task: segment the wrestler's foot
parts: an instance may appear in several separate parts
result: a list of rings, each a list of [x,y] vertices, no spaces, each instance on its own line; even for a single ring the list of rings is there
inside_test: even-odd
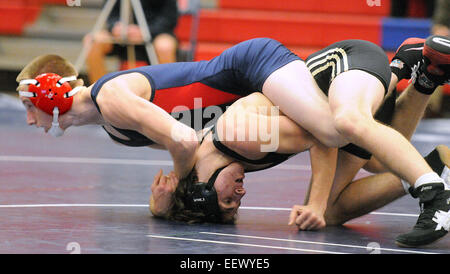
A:
[[[434,171],[439,174],[445,183],[433,183],[425,184],[416,189],[410,191],[414,198],[420,197],[421,213],[416,224],[411,232],[397,236],[396,244],[401,247],[415,247],[425,245],[432,243],[446,235],[450,229],[450,172],[449,168],[450,164],[450,149],[446,146],[440,145],[428,155],[425,158]]]
[[[425,39],[419,38],[408,38],[403,42],[397,50],[395,55],[392,59],[390,66],[393,73],[397,75],[399,81],[403,79],[411,79],[412,68],[421,61],[423,57],[422,52],[424,47]]]
[[[445,145],[439,145],[424,158],[433,171],[439,175],[444,181],[449,188],[450,186],[450,148]],[[409,192],[414,198],[418,198],[413,195],[414,188],[413,187],[409,187]]]
[[[450,79],[450,37],[434,35],[426,39],[423,51],[423,60],[416,65],[412,70],[412,79],[416,90],[425,94],[431,94],[437,86],[447,83]]]

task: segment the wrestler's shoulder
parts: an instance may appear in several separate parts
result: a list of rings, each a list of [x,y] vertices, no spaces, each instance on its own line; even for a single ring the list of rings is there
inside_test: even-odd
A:
[[[118,98],[122,92],[130,92],[137,96],[144,98],[149,97],[149,91],[151,91],[151,84],[143,74],[134,72],[132,73],[124,74],[116,77],[104,83],[104,84],[101,88],[97,98],[98,103],[101,103],[102,99],[109,98]]]

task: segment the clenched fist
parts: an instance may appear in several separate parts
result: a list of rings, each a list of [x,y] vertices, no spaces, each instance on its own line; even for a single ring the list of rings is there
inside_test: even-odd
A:
[[[178,185],[179,181],[174,172],[172,170],[168,175],[164,175],[161,169],[158,174],[154,178],[153,185],[152,183],[151,190],[152,192],[150,200],[150,209],[152,213],[156,216],[162,216],[166,215],[172,206],[174,201],[173,197],[176,189]]]
[[[306,206],[294,205],[291,211],[288,225],[297,225],[299,230],[318,230],[324,228],[326,224],[324,217],[324,212],[315,208],[311,206]]]

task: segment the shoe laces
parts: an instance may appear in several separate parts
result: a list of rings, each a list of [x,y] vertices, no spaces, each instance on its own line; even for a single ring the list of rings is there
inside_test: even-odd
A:
[[[447,231],[450,231],[450,211],[446,212],[444,211],[438,210],[435,214],[432,220],[437,223],[437,226],[435,230],[439,230],[443,229]]]
[[[418,76],[418,72],[420,65],[420,61],[412,67],[411,72],[412,70],[411,75],[411,77],[409,81],[407,82],[410,83],[415,83],[416,80]]]

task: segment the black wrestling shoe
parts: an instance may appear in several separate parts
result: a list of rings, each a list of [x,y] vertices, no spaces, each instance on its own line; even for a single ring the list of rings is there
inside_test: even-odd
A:
[[[417,91],[426,94],[432,94],[436,87],[449,82],[450,78],[450,37],[434,35],[426,39],[423,50],[423,58],[412,70],[412,74],[411,78]]]
[[[398,77],[399,81],[403,79],[411,79],[412,68],[421,61],[423,57],[422,53],[424,47],[425,39],[419,38],[408,38],[403,42],[397,50],[390,64],[391,70],[394,74]]]
[[[396,244],[401,247],[415,247],[429,244],[441,238],[447,234],[450,229],[450,172],[449,168],[450,164],[450,149],[444,145],[440,145],[425,157],[427,162],[438,175],[445,181],[446,187],[441,183],[432,183],[423,185],[417,189],[410,188],[411,195],[415,198],[420,198],[421,213],[416,224],[411,232],[398,236],[396,240]]]

